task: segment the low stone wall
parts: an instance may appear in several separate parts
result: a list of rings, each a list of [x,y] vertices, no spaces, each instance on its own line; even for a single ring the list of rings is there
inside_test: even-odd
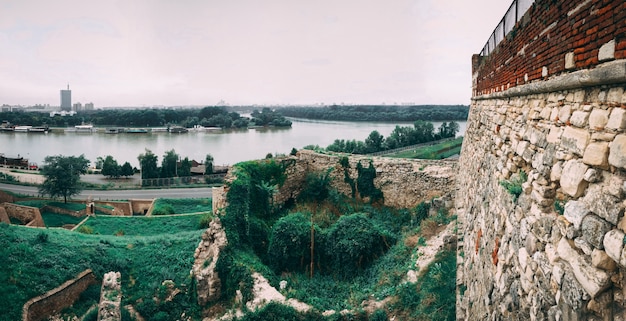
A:
[[[50,212],[58,214],[71,215],[69,216],[80,217],[86,215],[86,209],[85,209],[78,211],[53,206],[46,205],[40,209],[45,212]]]
[[[134,212],[133,207],[133,200],[126,202],[121,202],[99,201],[94,201],[95,206],[101,211],[109,213],[110,215],[125,216],[132,216]],[[97,206],[99,205],[104,205],[109,206],[115,208],[113,210],[106,208]],[[140,205],[142,201],[138,201]]]
[[[10,194],[4,191],[0,191],[0,203],[8,202],[9,203],[13,203],[15,200],[15,198]]]
[[[39,209],[34,207],[19,205],[11,203],[2,203],[1,207],[2,206],[5,210],[8,216],[8,217],[12,217],[18,220],[27,226],[36,227],[45,227],[41,214]]]
[[[4,207],[0,207],[0,222],[10,224],[10,219]]]
[[[81,293],[91,285],[97,283],[94,275],[92,271],[88,269],[79,274],[77,277],[64,283],[60,286],[43,294],[43,295],[33,298],[26,302],[23,307],[22,318],[23,321],[36,321],[43,320],[50,316],[55,314],[72,305],[79,297]]]
[[[131,215],[134,214],[147,214],[147,213],[151,208],[153,204],[154,200],[150,199],[151,200],[146,200],[132,199],[134,200],[129,200],[131,207],[132,212]]]
[[[111,271],[104,275],[102,285],[99,305],[98,306],[98,321],[121,321],[121,301],[122,297],[121,284],[121,276],[120,272],[115,272]]]

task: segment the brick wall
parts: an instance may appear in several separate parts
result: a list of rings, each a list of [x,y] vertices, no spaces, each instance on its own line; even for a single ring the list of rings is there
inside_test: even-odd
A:
[[[59,312],[65,308],[71,306],[79,297],[81,293],[91,285],[96,283],[95,277],[92,271],[88,269],[79,274],[77,277],[64,283],[60,286],[43,294],[43,295],[33,298],[26,302],[23,307],[22,320],[27,321],[39,321]]]
[[[561,74],[565,72],[592,68],[605,61],[626,58],[626,2],[622,0],[618,1],[584,0],[537,0],[515,27],[490,55],[485,57],[476,55],[472,58],[473,74],[473,97],[505,90],[509,88]]]

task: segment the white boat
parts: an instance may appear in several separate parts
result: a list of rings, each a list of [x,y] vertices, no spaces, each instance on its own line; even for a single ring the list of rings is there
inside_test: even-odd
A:
[[[14,129],[15,132],[27,132],[33,127],[31,126],[15,126]]]
[[[74,126],[76,132],[93,132],[94,128],[93,129],[93,125],[89,124],[84,124],[82,125],[78,125]]]

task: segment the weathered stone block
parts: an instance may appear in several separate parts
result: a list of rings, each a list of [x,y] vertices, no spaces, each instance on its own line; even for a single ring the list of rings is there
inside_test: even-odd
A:
[[[617,135],[614,140],[609,146],[610,150],[608,161],[610,165],[617,167],[624,168],[626,169],[626,135]]]
[[[561,127],[553,126],[551,126],[550,129],[548,136],[546,138],[547,142],[552,144],[559,143],[560,141],[563,130]]]
[[[577,127],[582,128],[586,127],[589,116],[589,112],[579,111],[575,111],[572,115],[570,119],[570,123],[574,126]]]
[[[589,122],[589,126],[590,128],[595,130],[599,130],[603,129],[606,125],[608,121],[609,117],[609,111],[607,110],[600,109],[596,108],[590,113],[588,121]]]
[[[588,209],[592,212],[606,220],[616,226],[623,209],[620,205],[619,200],[612,196],[603,192],[601,186],[594,184],[589,190],[582,200]]]
[[[608,160],[609,144],[608,142],[595,142],[589,144],[585,150],[583,157],[583,162],[586,164],[603,168],[607,168],[608,164]]]
[[[580,229],[584,217],[588,215],[590,211],[582,201],[569,200],[565,205],[564,213],[563,215],[569,222],[573,224],[574,228]]]
[[[593,168],[589,168],[585,173],[584,178],[584,180],[590,183],[592,183],[597,182],[601,180],[601,173],[597,170]]]
[[[624,245],[624,239],[626,235],[621,231],[617,229],[613,229],[606,233],[603,240],[604,249],[607,255],[615,261],[620,262],[622,252]]]
[[[575,63],[574,56],[575,58],[574,52],[569,52],[565,54],[565,69],[567,69],[567,70],[575,68]]]
[[[587,183],[584,179],[585,172],[589,168],[580,160],[572,160],[565,162],[563,170],[561,175],[560,182],[562,191],[567,194],[573,197],[578,197],[583,194],[586,187]]]
[[[592,265],[598,268],[602,269],[606,271],[612,271],[616,269],[617,265],[615,261],[610,257],[608,256],[606,252],[598,249],[594,249],[591,255],[592,263]]]
[[[604,61],[611,60],[615,58],[615,44],[616,46],[615,40],[611,40],[600,47],[598,54],[598,60],[600,61]]]
[[[571,114],[571,105],[564,105],[560,110],[558,114],[559,121],[565,123],[568,121],[569,121]]]
[[[550,174],[550,179],[553,181],[560,181],[561,175],[562,175],[563,163],[562,161],[559,161],[552,166]]]
[[[561,137],[561,143],[563,147],[576,154],[582,156],[589,142],[590,134],[587,130],[583,129],[575,128],[569,126],[565,128],[565,129]]]
[[[606,123],[606,128],[616,130],[622,130],[626,128],[626,110],[621,108],[613,108],[609,117],[607,124]]]
[[[581,225],[583,238],[590,244],[596,248],[600,249],[604,249],[603,243],[603,239],[605,234],[611,230],[611,224],[599,217],[595,215],[591,214],[584,217]]]
[[[539,130],[535,129],[531,129],[529,135],[529,139],[530,143],[537,146],[541,148],[545,148],[546,144],[547,146],[546,134],[545,134]]]
[[[570,245],[568,241],[563,237],[558,244],[557,250],[561,259],[568,263],[575,278],[589,296],[593,298],[610,286],[611,282],[609,275],[606,272],[591,265],[575,250]],[[576,283],[574,282],[567,282],[567,270],[566,273],[566,278],[563,283],[562,288],[568,283]],[[579,298],[585,297],[579,293]]]

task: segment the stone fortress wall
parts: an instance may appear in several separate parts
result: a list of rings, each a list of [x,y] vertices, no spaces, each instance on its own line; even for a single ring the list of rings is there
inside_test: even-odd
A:
[[[624,210],[626,203],[626,1],[566,0],[540,0],[535,2],[523,18],[495,51],[488,57],[473,56],[473,98],[459,165],[456,205],[463,242],[459,248],[457,278],[457,320],[626,320],[626,266]],[[517,199],[503,186],[502,182],[515,182],[523,170],[528,179],[521,186],[521,195]]]

